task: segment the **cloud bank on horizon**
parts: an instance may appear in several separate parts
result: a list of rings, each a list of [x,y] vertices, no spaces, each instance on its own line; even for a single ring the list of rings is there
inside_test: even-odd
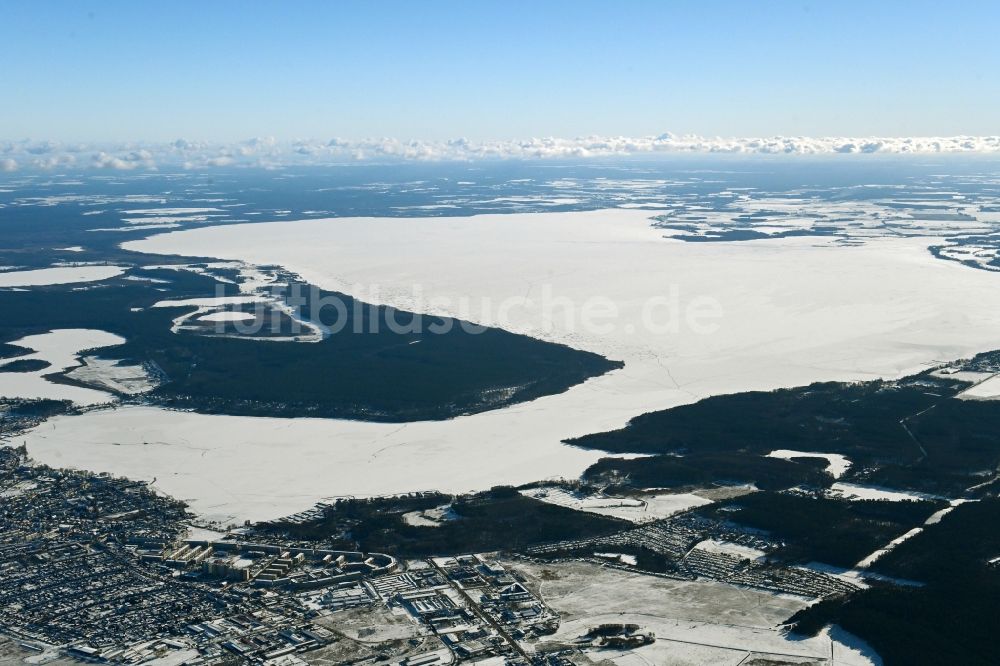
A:
[[[892,154],[899,155],[948,154],[1000,154],[1000,136],[904,137],[810,137],[714,138],[666,133],[657,136],[625,137],[534,138],[530,139],[474,142],[466,139],[442,141],[403,141],[389,138],[352,141],[342,139],[281,141],[271,138],[256,138],[234,143],[195,142],[182,139],[167,143],[142,143],[97,144],[23,140],[0,142],[0,172],[64,169],[154,170],[161,168],[199,169],[236,166],[264,168],[335,164],[348,162],[519,160],[566,159],[664,154],[747,154],[780,155]]]

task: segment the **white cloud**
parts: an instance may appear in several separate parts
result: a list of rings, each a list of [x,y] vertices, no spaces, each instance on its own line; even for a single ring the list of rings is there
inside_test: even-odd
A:
[[[159,167],[208,168],[233,166],[268,167],[327,164],[360,161],[421,161],[523,159],[581,159],[610,156],[678,153],[693,154],[726,153],[745,154],[801,155],[1000,153],[1000,136],[912,137],[767,137],[725,138],[665,133],[646,137],[596,136],[569,138],[551,137],[496,141],[473,141],[463,138],[440,141],[403,140],[392,138],[349,140],[339,138],[282,142],[272,137],[259,137],[231,144],[199,142],[182,139],[162,144],[63,144],[45,141],[4,142],[0,146],[5,171],[20,167],[44,169],[73,166],[123,170],[151,170]],[[91,153],[91,160],[76,160],[74,154]]]
[[[51,141],[41,141],[43,142],[30,143],[24,147],[25,152],[34,155],[41,155],[54,153],[60,149],[59,144]]]
[[[140,149],[125,150],[115,153],[100,151],[94,154],[91,161],[93,167],[101,169],[126,170],[139,169],[154,170],[156,166],[153,149],[147,148],[138,148]]]
[[[7,158],[0,160],[0,172],[12,172],[18,170],[18,165],[17,161],[11,158]]]
[[[126,170],[135,168],[136,164],[102,151],[93,155],[92,160],[92,164],[95,168],[104,169]]]
[[[55,169],[61,167],[71,167],[76,163],[76,159],[75,155],[66,153],[58,153],[48,155],[43,157],[39,157],[29,160],[28,163],[32,168],[46,170]]]

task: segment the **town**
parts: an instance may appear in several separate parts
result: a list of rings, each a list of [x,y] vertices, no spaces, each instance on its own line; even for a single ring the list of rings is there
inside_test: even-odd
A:
[[[333,549],[251,526],[223,531],[197,524],[183,503],[153,491],[147,484],[100,474],[53,468],[33,463],[23,448],[0,447],[0,629],[24,659],[36,655],[43,664],[56,658],[93,663],[177,665],[188,664],[244,663],[273,665],[377,663],[418,666],[471,663],[493,666],[536,665],[567,666],[591,664],[587,651],[624,651],[656,641],[654,633],[639,625],[606,623],[592,625],[574,639],[551,640],[562,624],[560,614],[547,605],[518,568],[575,561],[661,578],[710,581],[815,599],[855,592],[857,586],[845,578],[801,567],[785,566],[757,556],[777,546],[770,537],[688,512],[649,522],[606,536],[541,544],[517,553],[401,558],[390,554]],[[323,514],[323,506],[289,518],[288,525]]]
[[[288,666],[303,663],[302,654],[335,663],[385,662],[412,666],[498,659],[497,664],[573,664],[568,658],[525,651],[522,640],[555,632],[560,619],[526,588],[518,573],[485,556],[472,555],[401,562],[386,554],[327,550],[279,542],[261,543],[236,530],[226,535],[192,527],[184,504],[152,491],[146,484],[104,475],[33,465],[23,448],[0,448],[0,627],[25,654],[54,655],[93,663],[170,664],[252,663]],[[336,614],[375,607],[408,623],[413,637],[405,641],[388,641],[370,656],[361,654],[337,628]]]

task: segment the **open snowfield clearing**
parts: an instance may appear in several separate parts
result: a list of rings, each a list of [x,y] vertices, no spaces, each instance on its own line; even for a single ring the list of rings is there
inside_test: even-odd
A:
[[[994,373],[986,372],[955,370],[952,368],[942,368],[929,373],[933,376],[947,379],[951,379],[973,383],[979,383],[994,376]]]
[[[913,500],[942,499],[939,497],[928,494],[895,490],[873,486],[866,486],[850,483],[838,482],[831,485],[827,493],[830,496],[856,500],[909,501]]]
[[[956,396],[961,399],[979,399],[994,400],[1000,397],[1000,375],[994,375],[967,389]]]
[[[543,487],[523,490],[522,494],[539,500],[582,511],[617,517],[638,523],[656,520],[699,506],[710,504],[710,500],[691,493],[666,493],[625,498],[608,497],[597,495],[587,495],[568,491],[558,487]]]
[[[119,364],[117,360],[105,359],[94,356],[84,356],[79,360],[83,363],[69,372],[67,376],[77,381],[123,394],[134,395],[148,391],[155,387],[156,383],[142,365],[134,364]]]
[[[163,491],[190,500],[196,511],[258,520],[292,513],[332,495],[480,488],[557,476],[575,477],[600,456],[561,445],[563,439],[623,427],[632,416],[718,394],[804,385],[816,381],[891,378],[997,347],[995,332],[1000,324],[998,276],[932,257],[927,248],[935,239],[875,238],[855,246],[838,246],[830,239],[796,238],[736,243],[689,243],[663,238],[640,209],[589,212],[495,215],[458,218],[347,218],[215,227],[165,234],[125,245],[133,251],[219,257],[283,267],[323,288],[406,309],[460,317],[562,343],[625,361],[625,367],[555,395],[503,409],[445,421],[398,424],[207,417],[162,410],[129,410],[54,420],[28,437],[28,448],[37,459],[140,478],[157,477]],[[143,453],[123,454],[123,446]]]
[[[452,662],[451,652],[443,648],[441,641],[418,623],[403,608],[360,607],[321,616],[315,619],[317,624],[333,632],[339,639],[324,647],[301,654],[302,659],[308,663],[322,666],[370,661],[374,664],[381,654],[390,657],[381,659],[381,663],[398,664],[405,659],[433,652],[439,653],[440,659],[434,663],[443,666]]]
[[[456,519],[456,515],[449,504],[421,511],[414,511],[403,514],[402,518],[405,523],[412,526],[431,527],[439,527],[445,522]]]
[[[834,479],[840,478],[851,467],[851,462],[847,457],[840,454],[806,452],[784,449],[769,452],[768,457],[772,457],[784,459],[792,459],[797,457],[812,458],[822,458],[828,461],[826,471],[830,473]]]
[[[734,543],[709,539],[698,543],[695,548],[709,552],[731,555],[746,559],[755,560],[765,558],[766,554],[764,551],[750,547]]]
[[[19,357],[19,360],[37,359],[46,361],[51,365],[38,371],[22,373],[0,373],[0,397],[67,399],[79,405],[90,405],[112,401],[113,396],[103,391],[50,382],[44,376],[82,365],[78,355],[85,350],[111,346],[123,343],[125,339],[104,331],[88,329],[59,329],[47,333],[29,336],[13,341],[12,344],[32,349],[35,353]]]
[[[602,650],[590,653],[591,660],[609,659],[622,666],[650,664],[692,665],[739,664],[750,654],[756,656],[772,655],[793,659],[808,658],[828,660],[832,651],[836,664],[880,664],[873,651],[855,638],[838,631],[836,641],[825,635],[799,640],[790,639],[779,630],[779,625],[808,603],[805,599],[731,586],[712,581],[682,581],[632,573],[581,562],[535,564],[519,561],[510,565],[526,575],[529,587],[539,592],[542,599],[561,616],[560,628],[555,635],[544,637],[543,643],[569,643],[600,623],[633,623],[656,634],[656,643],[626,652]]]
[[[84,266],[63,266],[41,269],[21,271],[0,272],[0,288],[40,286],[99,281],[120,275],[124,272],[124,268],[116,266],[98,265],[86,265]]]

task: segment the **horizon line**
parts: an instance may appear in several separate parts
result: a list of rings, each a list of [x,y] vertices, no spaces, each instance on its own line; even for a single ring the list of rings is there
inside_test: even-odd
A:
[[[256,137],[240,141],[108,141],[0,140],[0,171],[9,173],[23,170],[95,169],[156,171],[160,166],[187,169],[230,167],[282,168],[296,166],[330,166],[347,163],[400,162],[471,162],[480,161],[582,159],[663,155],[770,155],[775,156],[1000,154],[1000,136],[960,135],[956,136],[852,137],[834,136],[708,137],[697,135],[678,135],[667,133],[637,137],[617,136],[554,137],[477,141],[460,138],[445,140],[403,140],[392,138],[349,140],[339,138],[280,140],[270,137]]]

